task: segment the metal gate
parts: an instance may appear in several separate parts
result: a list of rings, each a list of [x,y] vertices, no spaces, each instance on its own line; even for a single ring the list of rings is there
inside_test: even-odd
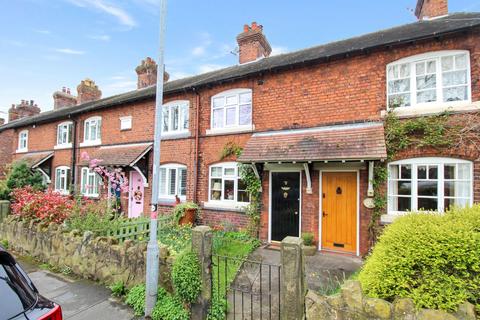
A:
[[[220,302],[224,309],[226,319],[270,319],[280,319],[280,288],[281,266],[260,261],[217,255],[212,255],[212,284],[213,298]]]

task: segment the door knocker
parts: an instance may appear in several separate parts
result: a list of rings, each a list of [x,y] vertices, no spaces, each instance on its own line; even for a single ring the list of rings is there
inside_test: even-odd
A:
[[[342,190],[341,187],[337,187],[336,192],[336,194],[341,195],[342,194]]]
[[[285,200],[288,196],[288,192],[290,189],[289,185],[288,187],[287,184],[288,186],[288,181],[284,181],[284,186],[281,187],[281,188],[283,191],[283,196]]]

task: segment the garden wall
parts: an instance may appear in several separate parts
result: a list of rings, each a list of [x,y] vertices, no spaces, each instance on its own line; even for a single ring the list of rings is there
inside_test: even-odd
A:
[[[14,216],[9,216],[0,225],[0,239],[7,240],[11,249],[21,254],[30,256],[59,268],[69,267],[76,275],[108,284],[112,284],[121,281],[128,287],[145,282],[145,267],[147,243],[127,240],[120,245],[116,239],[109,237],[94,237],[93,233],[88,231],[83,234],[76,230],[66,231],[62,225],[25,222]],[[170,272],[171,258],[166,247],[160,247],[160,278],[165,279],[169,282],[170,276],[161,276]],[[170,283],[163,283],[167,290],[172,288]]]
[[[460,305],[459,310],[455,313],[449,313],[438,310],[424,309],[416,310],[413,301],[407,298],[398,299],[392,303],[380,299],[365,297],[359,281],[348,281],[343,285],[339,294],[330,296],[323,296],[318,294],[313,291],[308,292],[306,298],[306,319],[311,320],[375,319],[384,320],[476,320],[474,305],[467,302]]]

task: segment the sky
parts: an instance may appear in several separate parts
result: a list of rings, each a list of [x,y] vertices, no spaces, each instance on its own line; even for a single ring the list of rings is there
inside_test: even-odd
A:
[[[65,86],[76,92],[76,86],[85,78],[93,79],[102,91],[104,97],[136,89],[136,77],[135,68],[147,55],[157,60],[158,52],[159,16],[159,0],[0,0],[0,117],[5,117],[9,107],[23,99],[34,100],[43,111],[53,109],[53,92]],[[168,0],[165,57],[166,69],[174,79],[210,71],[238,63],[238,57],[233,53],[237,45],[235,38],[243,30],[243,25],[255,21],[264,26],[264,32],[273,49],[273,54],[284,53],[416,21],[413,12],[417,0],[333,0]],[[480,11],[480,0],[449,0],[450,12]]]

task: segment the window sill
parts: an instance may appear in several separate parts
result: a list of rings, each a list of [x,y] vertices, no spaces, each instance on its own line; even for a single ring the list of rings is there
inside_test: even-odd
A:
[[[176,203],[176,199],[174,198],[163,196],[159,196],[158,200],[159,202],[160,203],[170,205],[175,205]],[[180,197],[180,203],[186,202],[186,197]]]
[[[187,138],[191,136],[189,131],[181,131],[177,132],[162,132],[162,140],[172,140],[176,139]]]
[[[70,195],[70,192],[68,191],[59,190],[55,190],[55,192],[61,195],[66,196]]]
[[[455,112],[470,111],[480,111],[480,101],[474,102],[470,102],[466,101],[468,102],[463,102],[439,104],[428,105],[408,107],[399,107],[394,109],[394,113],[398,116],[401,117],[418,116],[423,115],[436,114],[441,113],[447,111]],[[385,117],[387,113],[384,109],[381,112],[381,116]]]
[[[54,146],[54,150],[70,149],[72,148],[72,143],[67,144],[61,145],[56,145]]]
[[[232,211],[244,213],[245,211],[245,207],[249,204],[245,204],[236,202],[231,203],[227,203],[220,201],[211,201],[209,202],[205,202],[203,203],[203,207],[204,209],[208,209],[222,211]]]
[[[83,197],[88,198],[98,199],[100,196],[99,194],[82,194]]]
[[[14,152],[19,153],[27,153],[28,151],[28,149],[18,149]]]
[[[237,133],[247,132],[251,132],[255,130],[255,126],[253,125],[246,125],[242,126],[238,126],[234,127],[224,128],[206,129],[206,135],[219,135]]]
[[[96,140],[94,141],[85,141],[80,143],[79,146],[82,147],[86,147],[97,146],[101,145],[101,140]]]

